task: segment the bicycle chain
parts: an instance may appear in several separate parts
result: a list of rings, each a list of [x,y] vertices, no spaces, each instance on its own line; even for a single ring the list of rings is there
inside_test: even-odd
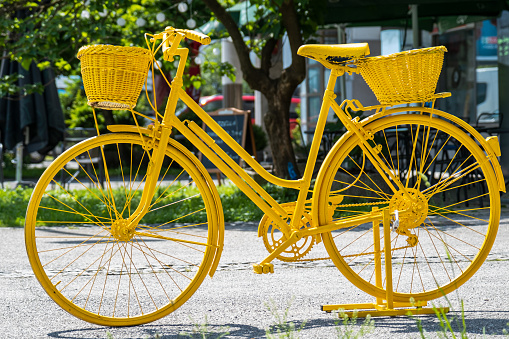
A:
[[[309,262],[313,261],[326,260],[331,258],[329,257],[324,257],[322,258],[316,258],[302,259],[298,259],[291,262]]]
[[[383,202],[372,202],[364,203],[348,204],[336,205],[336,207],[356,207],[363,206],[380,205],[387,204],[388,206],[389,202],[387,201]]]
[[[336,209],[338,207],[351,207],[368,206],[389,204],[390,203],[386,201],[384,202],[375,202],[361,203],[345,204],[335,205]],[[309,262],[313,261],[326,260],[331,258],[329,257],[322,257],[318,258],[309,258],[307,259],[303,258],[295,260],[289,261],[287,262]],[[359,254],[355,255],[347,255],[342,257],[345,257],[359,256]],[[398,250],[406,248],[407,247],[403,247],[401,248],[396,248],[392,250]],[[375,253],[365,253],[360,255],[366,255],[373,254]]]
[[[389,204],[389,202],[368,202],[370,203],[366,203],[346,204],[337,205],[334,207],[352,207],[367,206]],[[313,261],[326,260],[331,258],[329,257],[322,257],[318,258],[300,259],[292,261],[293,262],[309,262]],[[349,257],[374,254],[374,252],[370,252],[372,253],[370,253],[350,255],[341,256],[345,258]],[[403,249],[411,246],[404,246],[406,247],[397,248],[393,249],[393,251]]]

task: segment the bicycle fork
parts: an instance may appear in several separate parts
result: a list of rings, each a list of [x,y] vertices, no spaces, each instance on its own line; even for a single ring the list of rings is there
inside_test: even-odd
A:
[[[182,88],[183,82],[182,77],[188,50],[179,48],[176,54],[180,56],[185,61],[179,63],[177,74],[172,82],[163,120],[160,124],[156,122],[154,129],[154,139],[157,134],[157,143],[154,142],[152,154],[149,157],[149,163],[147,169],[146,180],[141,199],[139,204],[135,211],[131,214],[127,220],[128,225],[127,228],[133,233],[139,222],[149,210],[159,178],[159,174],[164,160],[166,148],[169,142],[172,128],[170,120],[171,112],[175,111],[178,99],[178,88]]]

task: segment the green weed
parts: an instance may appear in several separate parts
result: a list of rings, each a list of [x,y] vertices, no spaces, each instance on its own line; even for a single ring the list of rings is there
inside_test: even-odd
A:
[[[273,300],[271,300],[267,303],[265,305],[274,317],[276,321],[270,328],[266,330],[266,335],[268,339],[285,339],[294,339],[299,338],[299,334],[306,324],[305,320],[298,329],[294,322],[288,321],[288,317],[290,306],[293,300],[293,297],[289,302],[285,310],[282,315],[278,309]]]
[[[365,335],[374,332],[375,328],[374,321],[369,314],[365,318],[363,322],[359,327],[357,324],[357,311],[354,311],[352,317],[350,317],[342,311],[339,311],[339,318],[341,319],[335,322],[336,326],[336,331],[338,339],[354,339],[361,338]]]
[[[185,332],[181,332],[178,336],[183,336],[191,338],[200,338],[204,339],[209,338],[218,338],[216,339],[222,338],[230,334],[227,329],[220,328],[221,333],[214,332],[209,329],[208,320],[205,314],[205,322],[201,324],[197,324],[192,318],[191,320],[194,324],[193,330],[189,333]]]
[[[459,317],[454,315],[448,315],[448,313],[444,307],[438,307],[434,304],[433,309],[437,318],[439,321],[440,330],[430,336],[423,326],[421,319],[410,314],[407,315],[415,320],[419,331],[420,336],[422,339],[433,338],[437,338],[446,339],[450,338],[455,339],[459,338],[463,339],[467,339],[469,338],[467,330],[467,322],[465,316],[463,299],[460,301],[461,307],[461,313]],[[453,310],[452,304],[448,298],[444,296],[448,304],[449,310]],[[487,338],[485,326],[482,329],[482,339]],[[505,329],[502,330],[503,335],[509,338],[509,332]],[[509,323],[507,323],[508,327]]]

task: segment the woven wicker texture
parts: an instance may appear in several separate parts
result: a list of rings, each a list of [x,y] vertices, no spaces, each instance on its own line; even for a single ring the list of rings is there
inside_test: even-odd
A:
[[[112,110],[123,109],[131,109],[135,106],[141,91],[147,75],[151,58],[151,54],[149,50],[138,47],[124,47],[109,45],[91,45],[80,48],[76,57],[81,60],[81,69],[86,95],[90,106],[99,108]]]
[[[426,48],[407,51],[384,56],[372,57],[360,60],[357,64],[361,71],[361,75],[372,90],[381,104],[387,104],[391,105],[403,103],[420,102],[426,102],[432,100],[434,95],[439,76],[442,68],[444,52],[448,50],[443,46]]]

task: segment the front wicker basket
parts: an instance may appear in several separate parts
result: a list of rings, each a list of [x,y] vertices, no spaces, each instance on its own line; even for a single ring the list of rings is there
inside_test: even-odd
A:
[[[151,58],[151,54],[149,50],[138,47],[125,47],[109,45],[91,45],[80,48],[76,57],[81,60],[81,70],[86,94],[89,106],[110,110],[133,109],[136,104],[149,70],[149,66]]]
[[[402,103],[423,102],[431,101],[434,97],[435,91],[440,73],[442,68],[444,53],[448,50],[443,46],[425,48],[396,53],[386,56],[370,57],[359,61],[357,65],[360,69],[360,73],[366,82],[375,94],[378,100],[382,104],[393,105]]]

